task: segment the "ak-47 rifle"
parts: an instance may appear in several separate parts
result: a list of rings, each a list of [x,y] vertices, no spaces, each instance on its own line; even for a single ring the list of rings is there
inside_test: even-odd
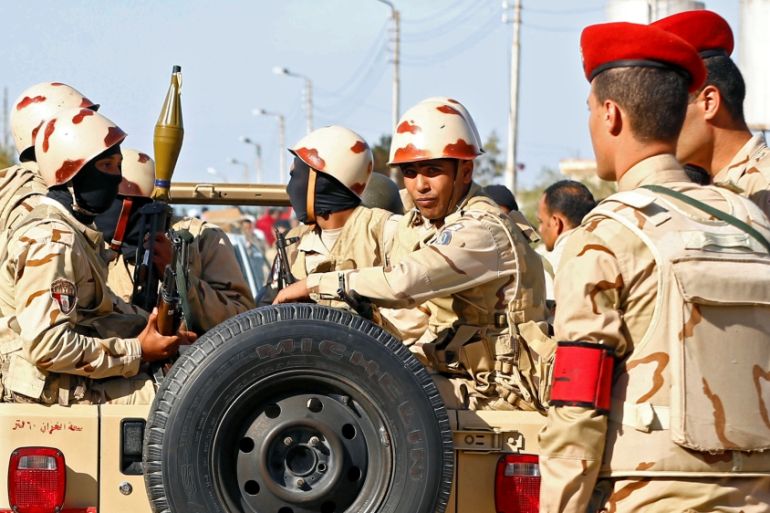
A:
[[[286,247],[299,241],[299,237],[292,237],[288,239],[277,228],[273,228],[276,240],[276,248],[277,252],[276,256],[277,266],[277,281],[278,291],[286,286],[294,283],[297,281],[291,270],[291,268],[286,251]]]
[[[160,277],[153,263],[155,252],[155,235],[168,232],[172,210],[169,204],[169,190],[173,173],[182,145],[184,133],[181,106],[181,67],[173,66],[171,81],[154,133],[154,150],[156,166],[155,186],[152,195],[153,201],[140,209],[140,232],[139,241],[145,241],[147,248],[141,242],[137,248],[136,265],[134,272],[134,288],[131,302],[148,312],[158,305],[160,313],[173,314],[169,319],[158,318],[159,333],[166,335],[173,334],[178,326],[173,317],[179,310],[171,305],[164,306],[163,294],[158,294]],[[163,273],[168,275],[168,267]],[[163,332],[172,328],[173,332]],[[172,273],[178,271],[172,268]]]
[[[183,306],[186,301],[189,265],[189,247],[194,238],[188,230],[173,231],[171,240],[172,246],[172,262],[165,266],[163,279],[160,289],[158,304],[158,331],[163,335],[173,335],[179,328],[185,311],[189,311],[189,307]]]

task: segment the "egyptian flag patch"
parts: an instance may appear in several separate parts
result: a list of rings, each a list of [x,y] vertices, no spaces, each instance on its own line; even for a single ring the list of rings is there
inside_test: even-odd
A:
[[[61,313],[68,315],[74,310],[77,302],[77,290],[75,284],[67,279],[60,278],[52,282],[50,291],[52,299],[56,302]]]

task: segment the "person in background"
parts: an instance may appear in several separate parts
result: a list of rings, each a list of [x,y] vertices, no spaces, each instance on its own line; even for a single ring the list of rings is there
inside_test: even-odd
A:
[[[518,211],[519,209],[515,198],[512,192],[505,185],[493,184],[485,186],[482,190],[483,193],[490,198],[507,214],[513,211]]]
[[[770,216],[770,151],[762,133],[753,136],[746,123],[744,113],[745,83],[739,69],[730,57],[734,47],[733,33],[728,23],[718,14],[706,9],[679,13],[657,21],[652,25],[680,37],[696,48],[707,70],[706,82],[690,96],[685,122],[677,146],[677,157],[682,164],[692,164],[707,171],[713,183],[725,186],[748,197],[758,205],[766,215]]]

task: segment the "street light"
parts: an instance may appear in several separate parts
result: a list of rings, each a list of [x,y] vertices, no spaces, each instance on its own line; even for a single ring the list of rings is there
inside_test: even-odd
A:
[[[248,164],[236,158],[232,157],[228,159],[227,158],[227,162],[234,165],[242,165],[243,167],[243,171],[244,183],[248,183],[249,179],[249,177]]]
[[[305,82],[305,92],[306,126],[306,133],[310,133],[313,129],[313,113],[312,90],[312,82],[307,76],[297,73],[291,71],[287,68],[279,66],[275,66],[273,69],[273,73],[280,75],[284,75],[303,79]]]
[[[285,118],[282,114],[268,111],[262,108],[256,108],[252,110],[252,114],[256,116],[270,116],[278,119],[280,156],[280,182],[281,184],[285,183],[286,172],[285,125]]]
[[[207,167],[206,172],[212,176],[220,178],[223,182],[228,183],[229,181],[225,173],[219,171],[215,168],[210,166],[211,167]]]
[[[261,183],[261,155],[262,149],[260,144],[245,136],[240,136],[240,141],[246,144],[253,145],[256,151],[255,165],[256,183]]]

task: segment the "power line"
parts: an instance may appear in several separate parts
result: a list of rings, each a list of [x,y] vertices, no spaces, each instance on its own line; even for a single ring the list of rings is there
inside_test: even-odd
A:
[[[527,13],[551,15],[556,15],[579,14],[602,11],[605,7],[604,3],[591,7],[585,7],[577,9],[533,9],[522,6],[522,10]]]
[[[469,36],[447,48],[431,54],[404,56],[401,61],[405,64],[413,66],[431,64],[444,59],[464,52],[475,46],[500,28],[496,28],[498,21],[497,15],[491,17],[482,25],[473,31]]]
[[[438,15],[434,14],[418,18],[402,17],[402,21],[410,25],[417,25],[435,22],[438,18],[439,20],[444,13],[450,12],[457,7],[467,3],[470,5],[477,4],[478,0],[457,0],[445,8],[444,8],[442,13]]]
[[[498,12],[492,8],[480,9],[470,6],[459,11],[451,18],[433,27],[415,32],[410,32],[407,27],[404,31],[402,39],[408,43],[412,43],[425,41],[433,39],[448,32],[451,32],[459,26],[466,23],[472,18],[487,13]]]

